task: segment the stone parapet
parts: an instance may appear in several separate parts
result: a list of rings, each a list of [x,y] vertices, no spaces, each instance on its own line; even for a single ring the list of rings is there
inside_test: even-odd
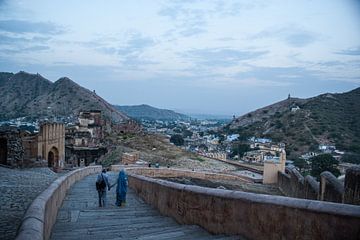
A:
[[[128,171],[129,186],[146,202],[156,208],[164,215],[172,217],[178,222],[184,224],[197,224],[213,234],[219,234],[240,235],[250,239],[358,239],[360,231],[360,207],[358,206],[284,197],[217,189],[206,188],[189,185],[185,185],[138,175]]]
[[[344,187],[333,174],[327,171],[320,173],[320,193],[319,200],[325,201],[338,202],[343,202]]]
[[[140,175],[156,178],[186,177],[202,179],[211,180],[231,180],[247,182],[254,182],[248,178],[236,175],[225,174],[205,172],[197,171],[193,171],[181,169],[167,168],[153,168],[135,167],[131,167],[120,165],[112,165],[111,168],[112,171],[119,171],[123,167],[125,167],[127,172],[135,174]]]
[[[345,184],[344,203],[354,204],[356,205],[360,205],[360,166],[356,167],[352,167],[350,168],[346,171]]]
[[[57,179],[43,192],[34,200],[26,212],[24,216],[16,238],[18,240],[24,240],[31,239],[38,240],[49,239],[51,234],[52,227],[56,220],[58,210],[61,206],[62,202],[66,195],[68,189],[77,181],[88,175],[89,175],[101,172],[102,166],[92,166],[89,167],[78,169],[67,174]]]
[[[318,200],[319,190],[320,186],[319,182],[317,182],[315,178],[309,175],[308,174],[305,178],[304,183],[304,190],[305,194],[304,198],[308,199],[317,200]]]

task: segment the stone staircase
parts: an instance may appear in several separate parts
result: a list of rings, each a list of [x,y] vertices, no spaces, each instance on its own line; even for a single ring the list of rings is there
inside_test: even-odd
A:
[[[148,240],[179,239],[244,239],[236,236],[212,235],[200,227],[193,225],[180,225],[171,218],[163,216],[155,209],[146,204],[129,189],[127,196],[127,203],[125,207],[117,207],[115,204],[115,188],[107,193],[108,205],[104,208],[99,208],[97,194],[95,186],[96,175],[91,175],[78,182],[71,188],[64,201],[58,213],[57,220],[53,228],[51,239],[136,239]],[[116,173],[110,173],[110,182],[114,183],[117,177]]]

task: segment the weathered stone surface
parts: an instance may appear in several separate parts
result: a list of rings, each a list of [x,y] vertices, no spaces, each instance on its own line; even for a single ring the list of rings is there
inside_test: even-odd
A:
[[[0,209],[0,239],[15,239],[17,229],[20,225],[25,212],[37,195],[41,193],[55,179],[59,177],[59,175],[46,168],[22,169],[24,170],[4,168],[0,167],[0,174],[1,178],[0,185],[0,203],[1,201]],[[43,208],[39,206],[34,209],[35,210],[30,214],[34,216]]]
[[[360,231],[360,207],[356,206],[277,196],[273,196],[217,189],[211,189],[166,182],[161,180],[129,174],[129,184],[142,199],[159,210],[162,214],[175,218],[177,222],[188,224],[196,224],[213,233],[239,234],[250,239],[358,239]]]
[[[360,205],[360,167],[352,167],[346,171],[345,184],[344,202],[347,203],[351,204]]]
[[[91,167],[83,168],[75,170],[61,177],[56,180],[44,191],[38,196],[30,206],[26,212],[16,238],[17,239],[27,239],[29,232],[38,232],[31,239],[49,239],[51,232],[52,227],[56,220],[56,216],[58,211],[65,196],[67,191],[76,180],[81,179],[87,175],[97,173],[101,171],[102,167],[100,166],[93,166]]]
[[[108,205],[104,208],[99,208],[97,193],[94,187],[97,175],[89,176],[78,182],[72,187],[64,201],[57,217],[57,221],[52,232],[51,239],[157,239],[242,239],[238,237],[214,236],[197,226],[182,226],[178,224],[170,218],[162,216],[154,209],[145,203],[135,195],[130,188],[128,192],[126,206],[120,208],[115,205],[115,190],[107,191]],[[118,173],[110,173],[110,182],[115,182]],[[154,192],[160,199],[163,196]],[[169,182],[163,181],[164,184],[172,184]]]
[[[317,182],[315,178],[309,175],[305,177],[304,186],[305,195],[304,198],[308,199],[317,200],[319,195],[319,190],[320,186],[319,182]]]
[[[333,174],[327,171],[324,172],[320,174],[320,195],[319,200],[326,201],[336,202],[341,203],[343,202],[344,187],[337,179]]]

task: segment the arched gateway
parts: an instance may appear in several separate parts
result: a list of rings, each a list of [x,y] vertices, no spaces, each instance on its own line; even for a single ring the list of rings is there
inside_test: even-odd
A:
[[[6,165],[7,163],[7,139],[5,138],[0,138],[0,164]]]
[[[59,152],[57,148],[56,147],[52,147],[50,151],[48,153],[48,167],[59,167]]]

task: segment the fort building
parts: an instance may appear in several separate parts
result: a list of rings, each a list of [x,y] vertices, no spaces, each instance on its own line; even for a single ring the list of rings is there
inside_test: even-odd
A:
[[[53,168],[60,168],[64,167],[65,153],[65,126],[61,123],[49,123],[47,122],[40,125],[39,133],[31,133],[27,131],[21,131],[20,129],[13,127],[4,127],[0,128],[0,162],[1,164],[13,167],[26,167],[47,166]]]

